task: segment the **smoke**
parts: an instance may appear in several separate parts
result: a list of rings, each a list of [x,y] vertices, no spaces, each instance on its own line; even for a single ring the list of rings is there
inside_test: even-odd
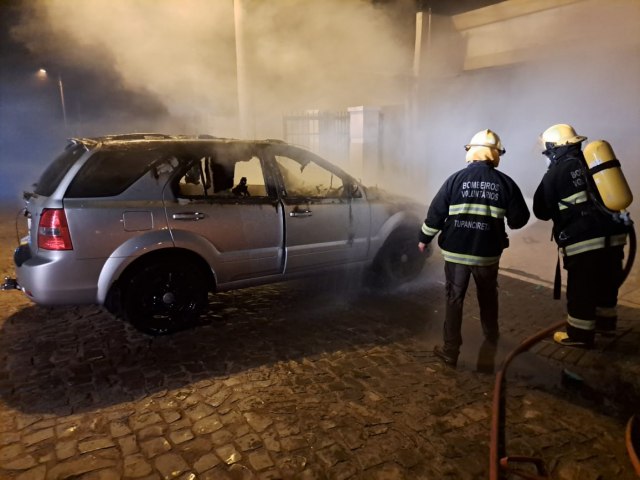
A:
[[[427,202],[450,173],[464,166],[464,146],[475,132],[489,127],[500,134],[507,150],[499,167],[520,184],[526,196],[531,196],[546,168],[537,139],[542,130],[555,123],[569,123],[590,139],[604,138],[611,142],[634,192],[640,188],[639,141],[636,129],[640,122],[640,3],[636,0],[583,0],[523,16],[468,28],[460,27],[463,16],[432,16],[425,28],[419,81],[415,83],[411,73],[415,27],[415,1],[372,2],[367,0],[280,0],[276,1],[142,0],[42,0],[25,2],[20,20],[10,33],[38,62],[51,64],[64,81],[69,128],[61,128],[60,108],[54,81],[47,102],[34,97],[24,84],[19,104],[10,110],[4,95],[0,119],[3,129],[0,154],[37,166],[28,181],[47,163],[65,136],[141,131],[165,131],[171,133],[210,133],[221,136],[238,136],[238,87],[234,6],[243,5],[242,35],[248,86],[248,102],[254,137],[282,137],[282,114],[300,109],[341,110],[358,105],[414,105],[410,124],[395,121],[398,134],[392,148],[383,151],[384,177],[377,182]],[[41,140],[35,159],[33,137]],[[10,122],[13,140],[5,140]]]
[[[237,113],[236,50],[234,20],[234,2],[201,0],[170,1],[94,0],[90,2],[71,2],[63,0],[43,0],[15,33],[34,52],[45,52],[66,62],[103,72],[115,71],[128,91],[146,91],[163,104],[172,118],[181,119],[183,128],[223,135],[237,135],[233,118]],[[401,75],[409,69],[410,53],[403,43],[406,32],[385,10],[363,0],[344,1],[282,0],[275,2],[245,0],[236,4],[244,7],[242,32],[246,53],[252,116],[260,131],[270,130],[268,123],[272,120],[280,129],[282,113],[290,110],[340,108],[353,104],[395,100]]]
[[[417,123],[414,152],[424,152],[412,160],[425,196],[430,198],[448,175],[465,166],[463,145],[478,131],[489,127],[500,135],[507,151],[498,167],[518,182],[526,196],[531,197],[546,169],[539,136],[549,125],[568,123],[589,140],[604,139],[609,141],[622,164],[625,175],[637,198],[640,194],[640,138],[637,131],[640,120],[640,31],[637,27],[640,17],[640,3],[636,0],[582,0],[560,7],[470,28],[459,28],[467,16],[432,18],[431,46],[424,59],[426,77],[421,86],[420,104],[423,115]],[[639,209],[637,199],[631,209]]]
[[[10,79],[2,78],[3,105],[0,110],[2,167],[14,180],[1,191],[10,198],[37,180],[37,176],[64,145],[64,137],[97,135],[137,131],[160,131],[170,133],[209,133],[219,136],[239,136],[235,17],[234,3],[244,11],[242,28],[251,119],[254,137],[282,138],[282,115],[287,112],[310,109],[343,109],[353,105],[403,102],[403,89],[411,59],[413,1],[397,0],[388,7],[378,6],[367,0],[283,0],[268,2],[253,0],[234,1],[186,0],[93,0],[89,2],[61,0],[37,0],[13,4],[14,20],[5,33],[22,54]],[[43,67],[49,71],[49,78],[36,82],[34,72]],[[58,81],[64,85],[64,103],[62,107]]]

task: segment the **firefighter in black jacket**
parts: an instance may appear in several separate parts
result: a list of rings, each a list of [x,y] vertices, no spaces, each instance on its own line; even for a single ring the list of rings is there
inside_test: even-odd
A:
[[[557,124],[548,128],[542,135],[549,167],[534,195],[533,211],[536,217],[542,220],[553,220],[553,235],[563,257],[563,265],[567,273],[567,309],[566,332],[561,331],[554,334],[554,341],[563,345],[593,348],[596,331],[604,333],[615,331],[617,319],[616,308],[619,284],[622,277],[623,250],[628,229],[622,222],[617,221],[596,204],[596,189],[592,179],[586,172],[586,165],[581,146],[586,137],[577,135],[572,126],[565,124]]]
[[[483,130],[474,135],[469,144],[465,146],[467,167],[455,173],[448,178],[431,203],[426,219],[419,234],[419,248],[422,252],[439,232],[438,242],[445,260],[446,292],[447,301],[443,333],[444,343],[443,347],[436,346],[433,353],[446,364],[455,367],[462,343],[461,328],[464,298],[472,275],[476,284],[483,332],[486,340],[495,344],[499,336],[498,313],[498,290],[497,279],[500,259],[503,249],[508,246],[508,237],[505,230],[505,218],[510,229],[522,228],[529,219],[530,214],[520,189],[511,178],[496,169],[501,155],[505,153],[498,135],[490,130]]]

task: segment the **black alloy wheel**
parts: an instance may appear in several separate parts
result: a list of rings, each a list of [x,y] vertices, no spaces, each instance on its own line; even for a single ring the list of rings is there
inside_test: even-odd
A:
[[[200,315],[207,306],[208,291],[205,277],[197,266],[188,261],[167,260],[145,265],[132,276],[125,286],[123,308],[124,318],[141,331],[153,335],[163,335],[186,329],[196,324]]]
[[[425,264],[426,257],[418,248],[417,234],[415,232],[406,230],[400,230],[390,235],[385,244],[381,249],[374,264],[374,271],[376,274],[379,286],[391,288],[395,287],[413,280],[419,276]]]

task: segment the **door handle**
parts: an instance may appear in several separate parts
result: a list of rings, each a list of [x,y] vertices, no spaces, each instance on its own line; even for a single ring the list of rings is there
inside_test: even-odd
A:
[[[174,213],[171,217],[175,220],[188,221],[198,221],[203,219],[207,216],[203,213],[197,212],[182,212],[178,213]]]
[[[307,209],[302,210],[296,209],[292,211],[289,213],[290,217],[307,217],[312,216],[312,211]]]

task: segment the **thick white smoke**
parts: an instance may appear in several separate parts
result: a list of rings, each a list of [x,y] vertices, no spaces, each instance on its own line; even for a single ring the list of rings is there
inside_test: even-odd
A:
[[[234,1],[186,0],[178,2],[170,0],[94,0],[90,2],[59,0],[44,0],[36,3],[35,14],[28,18],[17,33],[35,51],[46,50],[70,63],[80,60],[98,69],[115,69],[130,90],[146,90],[161,100],[173,116],[187,119],[187,127],[199,132],[210,126],[232,130],[236,126],[231,120],[237,113],[236,51],[233,7],[244,10],[242,29],[252,120],[257,126],[259,136],[273,134],[272,121],[280,129],[282,113],[290,110],[344,108],[348,105],[397,101],[400,83],[410,67],[411,51],[406,48],[407,37],[411,42],[411,34],[385,10],[363,0],[324,0]],[[394,4],[394,12],[405,10],[411,12],[411,1]],[[238,133],[232,131],[210,132],[221,135]],[[105,58],[110,59],[111,65],[103,65]],[[50,32],[46,37],[37,32]]]

